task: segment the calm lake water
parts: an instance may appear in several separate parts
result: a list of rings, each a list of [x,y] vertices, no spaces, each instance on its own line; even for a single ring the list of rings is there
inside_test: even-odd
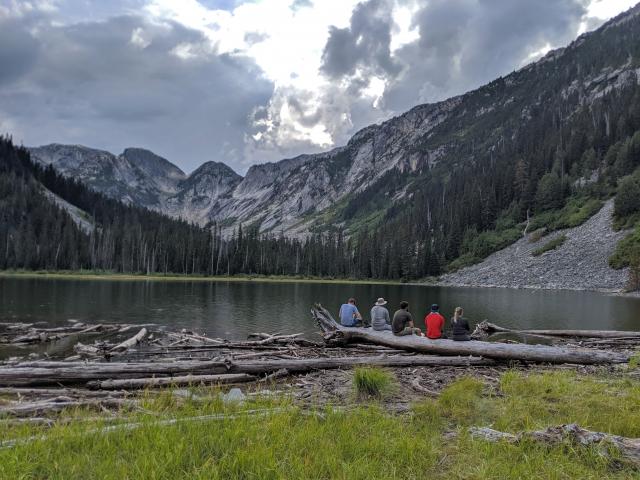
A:
[[[564,328],[640,330],[640,299],[613,296],[590,292],[434,287],[410,285],[364,285],[342,284],[178,281],[129,281],[15,278],[0,278],[0,322],[47,322],[52,325],[65,325],[70,318],[89,323],[157,323],[204,332],[211,336],[242,339],[250,332],[292,333],[303,332],[310,338],[316,338],[317,330],[310,316],[310,305],[319,301],[335,315],[340,305],[350,296],[357,298],[360,311],[367,315],[376,298],[384,296],[392,314],[400,300],[407,300],[419,326],[430,305],[437,302],[448,319],[456,306],[463,306],[467,317],[474,323],[487,319],[500,325],[516,328]]]

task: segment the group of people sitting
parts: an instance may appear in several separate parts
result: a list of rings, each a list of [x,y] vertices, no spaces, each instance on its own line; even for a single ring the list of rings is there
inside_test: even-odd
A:
[[[397,336],[413,335],[424,336],[430,339],[448,338],[445,334],[446,319],[439,313],[439,304],[433,304],[430,311],[424,318],[426,336],[416,325],[412,315],[409,310],[409,304],[405,301],[400,302],[399,308],[394,314],[392,320],[386,307],[387,301],[383,298],[378,298],[371,310],[370,323],[365,321],[356,306],[356,301],[353,297],[340,307],[339,317],[341,324],[348,327],[370,327],[378,331],[390,331]],[[451,339],[457,341],[470,341],[470,327],[468,321],[463,316],[463,307],[456,307],[450,322]]]

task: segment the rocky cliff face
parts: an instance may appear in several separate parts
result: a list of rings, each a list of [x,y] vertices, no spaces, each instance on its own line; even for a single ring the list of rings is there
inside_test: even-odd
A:
[[[640,5],[595,31],[582,36],[566,48],[553,51],[537,62],[469,93],[434,104],[421,105],[384,123],[367,127],[356,133],[346,145],[321,154],[306,155],[251,167],[243,179],[224,164],[208,162],[188,176],[168,161],[146,150],[128,149],[120,155],[78,146],[52,145],[30,149],[34,158],[84,182],[95,189],[117,198],[202,224],[217,220],[230,228],[239,225],[258,225],[261,231],[298,235],[339,225],[348,228],[378,208],[383,214],[396,205],[398,210],[406,206],[416,192],[429,196],[427,182],[445,185],[452,172],[487,157],[487,152],[499,152],[507,139],[527,139],[530,135],[529,124],[546,104],[554,104],[560,122],[568,122],[577,110],[633,85],[640,85],[640,70],[637,59],[619,47],[628,32],[618,33],[615,29],[640,27]],[[441,198],[430,199],[430,205],[444,202],[444,191]],[[608,128],[613,119],[604,116]]]
[[[32,159],[44,165],[51,165],[64,175],[76,178],[96,190],[121,201],[163,211],[164,202],[167,197],[178,193],[178,183],[187,177],[179,168],[166,160],[146,150],[130,148],[117,156],[105,151],[93,149],[77,145],[68,145],[53,144],[30,149]]]
[[[224,163],[208,162],[202,165],[186,178],[182,179],[177,185],[177,193],[165,199],[162,211],[172,216],[189,220],[203,225],[208,223],[212,217],[211,212],[221,211],[222,206],[228,202],[232,193],[243,178]]]
[[[240,224],[259,224],[262,231],[278,231],[293,235],[305,233],[315,215],[330,207],[345,196],[366,190],[390,170],[411,171],[423,163],[437,161],[437,152],[407,154],[413,143],[439,125],[460,102],[460,97],[433,105],[423,105],[380,125],[370,126],[355,134],[348,144],[325,153],[301,156],[277,162],[251,166],[244,179],[224,163],[207,162],[187,176],[175,165],[147,150],[129,147],[120,155],[76,145],[54,144],[30,149],[33,158],[40,163],[53,166],[65,175],[77,178],[96,190],[123,201],[136,204],[204,225],[212,221],[221,221],[230,227]]]

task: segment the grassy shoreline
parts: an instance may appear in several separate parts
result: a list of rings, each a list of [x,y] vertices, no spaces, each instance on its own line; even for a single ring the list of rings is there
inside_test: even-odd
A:
[[[377,285],[424,285],[420,283],[411,283],[389,280],[320,278],[299,276],[274,276],[252,275],[217,276],[162,274],[128,274],[109,272],[81,271],[6,271],[0,271],[0,278],[29,278],[52,279],[93,280],[122,281],[174,281],[197,282],[244,282],[267,283],[307,283],[330,284],[354,284]]]
[[[413,403],[405,413],[391,414],[380,401],[355,399],[348,405],[333,407],[314,403],[305,407],[285,398],[250,398],[244,405],[222,403],[216,388],[193,389],[194,397],[178,397],[168,390],[159,395],[146,395],[144,410],[120,412],[122,423],[140,423],[134,428],[113,428],[114,422],[106,415],[84,410],[64,411],[53,426],[0,423],[0,436],[4,439],[24,440],[12,448],[0,448],[0,478],[167,478],[312,478],[316,479],[429,478],[555,478],[616,479],[631,478],[639,472],[621,462],[615,451],[607,458],[595,447],[581,447],[570,444],[550,445],[526,441],[517,444],[491,443],[470,437],[469,427],[486,426],[513,433],[575,422],[585,428],[631,437],[640,437],[640,383],[630,377],[603,372],[585,375],[564,371],[533,373],[506,371],[496,385],[468,376],[449,384],[437,398],[425,398]]]

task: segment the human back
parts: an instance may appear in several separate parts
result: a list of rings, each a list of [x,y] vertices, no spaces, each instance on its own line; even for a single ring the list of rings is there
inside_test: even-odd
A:
[[[445,323],[445,319],[439,312],[439,304],[432,304],[430,313],[425,317],[426,336],[430,339],[438,339],[443,337],[442,331],[444,327]]]
[[[347,303],[341,305],[340,309],[339,314],[341,325],[349,327],[355,326],[361,318],[361,316],[355,304],[355,299],[350,297]]]
[[[453,341],[470,341],[470,327],[467,319],[463,317],[464,313],[462,307],[456,307],[453,317],[451,318],[452,336]]]
[[[420,329],[414,326],[413,318],[411,314],[408,310],[409,304],[405,301],[400,302],[400,309],[395,312],[392,323],[392,328],[393,334],[397,336],[410,335],[421,335]]]
[[[387,303],[383,298],[379,298],[372,308],[371,311],[371,325],[374,330],[380,331],[387,330],[391,330],[391,322],[388,310],[383,306]]]

